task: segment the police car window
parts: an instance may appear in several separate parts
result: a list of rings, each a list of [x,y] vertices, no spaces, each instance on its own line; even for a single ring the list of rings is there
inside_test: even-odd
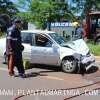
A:
[[[22,43],[32,44],[32,33],[23,33],[21,34],[22,38]]]
[[[36,46],[45,47],[51,47],[52,45],[52,43],[47,37],[40,34],[36,34],[35,36],[35,40]]]

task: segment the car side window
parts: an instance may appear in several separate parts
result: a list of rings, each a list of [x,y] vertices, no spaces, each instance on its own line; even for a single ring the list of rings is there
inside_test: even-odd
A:
[[[45,47],[51,47],[52,45],[52,43],[47,37],[40,34],[36,34],[35,36],[35,40],[36,46]]]
[[[22,43],[32,44],[32,33],[23,33],[21,34],[22,38]]]

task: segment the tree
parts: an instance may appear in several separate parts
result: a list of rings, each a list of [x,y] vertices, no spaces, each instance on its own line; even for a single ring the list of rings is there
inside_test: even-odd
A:
[[[92,10],[97,11],[98,10],[99,12],[100,8],[100,2],[99,4],[100,1],[98,0],[72,0],[74,4],[75,2],[76,6],[73,7],[72,5],[73,12],[74,11],[78,12],[76,13],[82,12],[81,15],[83,17],[85,17],[87,14],[88,13]]]
[[[28,2],[29,8],[27,12],[23,12],[23,15],[22,13],[20,14],[19,12],[18,16],[20,16],[20,17],[32,22],[36,24],[37,27],[38,25],[38,28],[45,28],[45,23],[49,23],[59,21],[61,21],[62,17],[64,20],[62,21],[68,21],[64,19],[72,20],[71,19],[73,18],[73,14],[69,12],[68,11],[68,4],[64,2],[55,2],[52,0],[19,0],[22,7],[24,6],[22,5]],[[25,3],[22,3],[23,2]]]
[[[83,13],[87,14],[88,13],[92,11],[93,9],[93,11],[100,10],[100,2],[99,4],[100,1],[98,0],[86,0],[85,4],[83,5],[85,6],[83,10]]]
[[[6,31],[7,27],[9,27],[11,24],[11,20],[9,15],[5,14],[1,14],[0,17],[0,25],[2,29],[2,31]]]
[[[2,28],[2,31],[6,31],[7,27],[9,27],[11,24],[11,20],[13,17],[18,11],[18,10],[14,4],[9,0],[0,0],[0,24]]]
[[[17,13],[18,11],[18,10],[14,4],[9,0],[1,0],[0,3],[0,13],[8,14],[10,17]]]

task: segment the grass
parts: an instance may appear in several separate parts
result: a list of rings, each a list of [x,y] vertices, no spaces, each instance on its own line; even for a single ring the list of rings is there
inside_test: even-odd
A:
[[[92,43],[87,43],[88,47],[89,47],[91,52],[96,56],[100,56],[100,45],[90,44]]]

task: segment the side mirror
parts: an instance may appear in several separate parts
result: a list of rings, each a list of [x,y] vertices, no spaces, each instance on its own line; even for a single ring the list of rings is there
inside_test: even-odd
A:
[[[59,48],[58,47],[58,45],[54,44],[52,44],[52,47],[55,49]]]

